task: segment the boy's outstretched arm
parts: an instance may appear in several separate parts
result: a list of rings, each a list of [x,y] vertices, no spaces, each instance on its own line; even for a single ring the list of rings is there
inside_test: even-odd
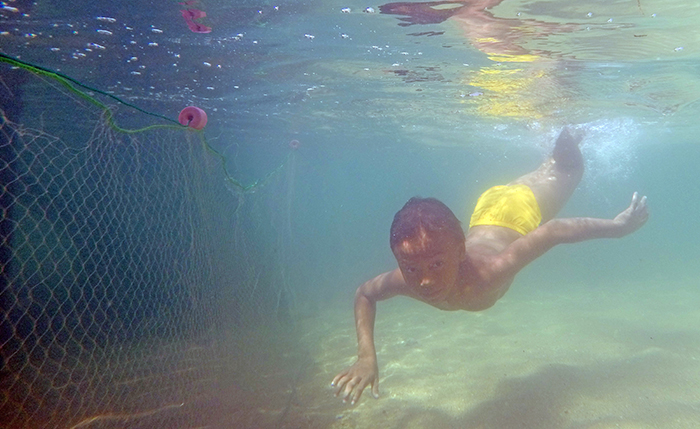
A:
[[[507,274],[514,274],[557,244],[570,243],[599,238],[617,238],[625,236],[642,227],[648,218],[646,196],[641,197],[635,192],[629,207],[612,219],[584,218],[555,218],[541,225],[533,231],[515,241],[498,256],[498,270]]]
[[[405,284],[403,277],[398,268],[394,270],[380,275],[364,283],[357,289],[354,306],[358,345],[358,359],[353,365],[339,373],[330,384],[336,388],[335,396],[342,395],[344,403],[350,398],[352,405],[359,399],[363,391],[368,385],[372,385],[372,393],[375,398],[379,396],[378,383],[378,370],[374,338],[374,326],[376,311],[376,302],[396,296]]]

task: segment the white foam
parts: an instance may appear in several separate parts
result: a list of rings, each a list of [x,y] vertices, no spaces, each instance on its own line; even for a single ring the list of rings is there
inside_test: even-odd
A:
[[[640,134],[639,127],[632,119],[625,118],[599,120],[579,126],[587,131],[581,147],[586,164],[586,180],[596,182],[626,181],[633,171],[636,157],[636,149]]]

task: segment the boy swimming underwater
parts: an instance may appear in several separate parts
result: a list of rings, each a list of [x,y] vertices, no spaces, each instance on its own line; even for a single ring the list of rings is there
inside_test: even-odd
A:
[[[358,359],[353,365],[339,373],[332,381],[336,395],[354,404],[367,386],[371,386],[372,395],[378,397],[378,369],[373,335],[377,301],[400,295],[408,296],[443,310],[481,311],[490,307],[505,294],[517,273],[528,264],[556,245],[598,238],[617,238],[630,234],[644,225],[648,217],[646,198],[634,193],[629,207],[612,219],[584,218],[554,218],[570,197],[580,181],[583,173],[583,160],[579,147],[584,132],[565,127],[558,137],[551,157],[537,169],[504,186],[497,186],[488,190],[479,198],[465,238],[459,221],[448,207],[434,198],[411,198],[395,216],[391,227],[390,245],[399,266],[362,284],[357,290],[354,304],[358,344]]]

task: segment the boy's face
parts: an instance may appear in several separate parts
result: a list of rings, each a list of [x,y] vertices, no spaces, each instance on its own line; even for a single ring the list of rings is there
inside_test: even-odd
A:
[[[417,293],[427,303],[438,303],[447,300],[458,278],[460,263],[464,257],[464,243],[459,241],[452,235],[445,231],[427,233],[423,231],[419,236],[403,242],[396,246],[393,251],[408,287]]]

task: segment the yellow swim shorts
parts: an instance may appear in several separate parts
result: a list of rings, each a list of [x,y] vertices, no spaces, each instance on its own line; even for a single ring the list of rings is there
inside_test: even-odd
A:
[[[538,227],[542,219],[539,206],[531,189],[527,185],[517,184],[508,186],[495,186],[483,193],[478,200],[470,221],[470,227],[480,225],[492,225],[506,227],[514,230],[521,234],[525,235]]]

